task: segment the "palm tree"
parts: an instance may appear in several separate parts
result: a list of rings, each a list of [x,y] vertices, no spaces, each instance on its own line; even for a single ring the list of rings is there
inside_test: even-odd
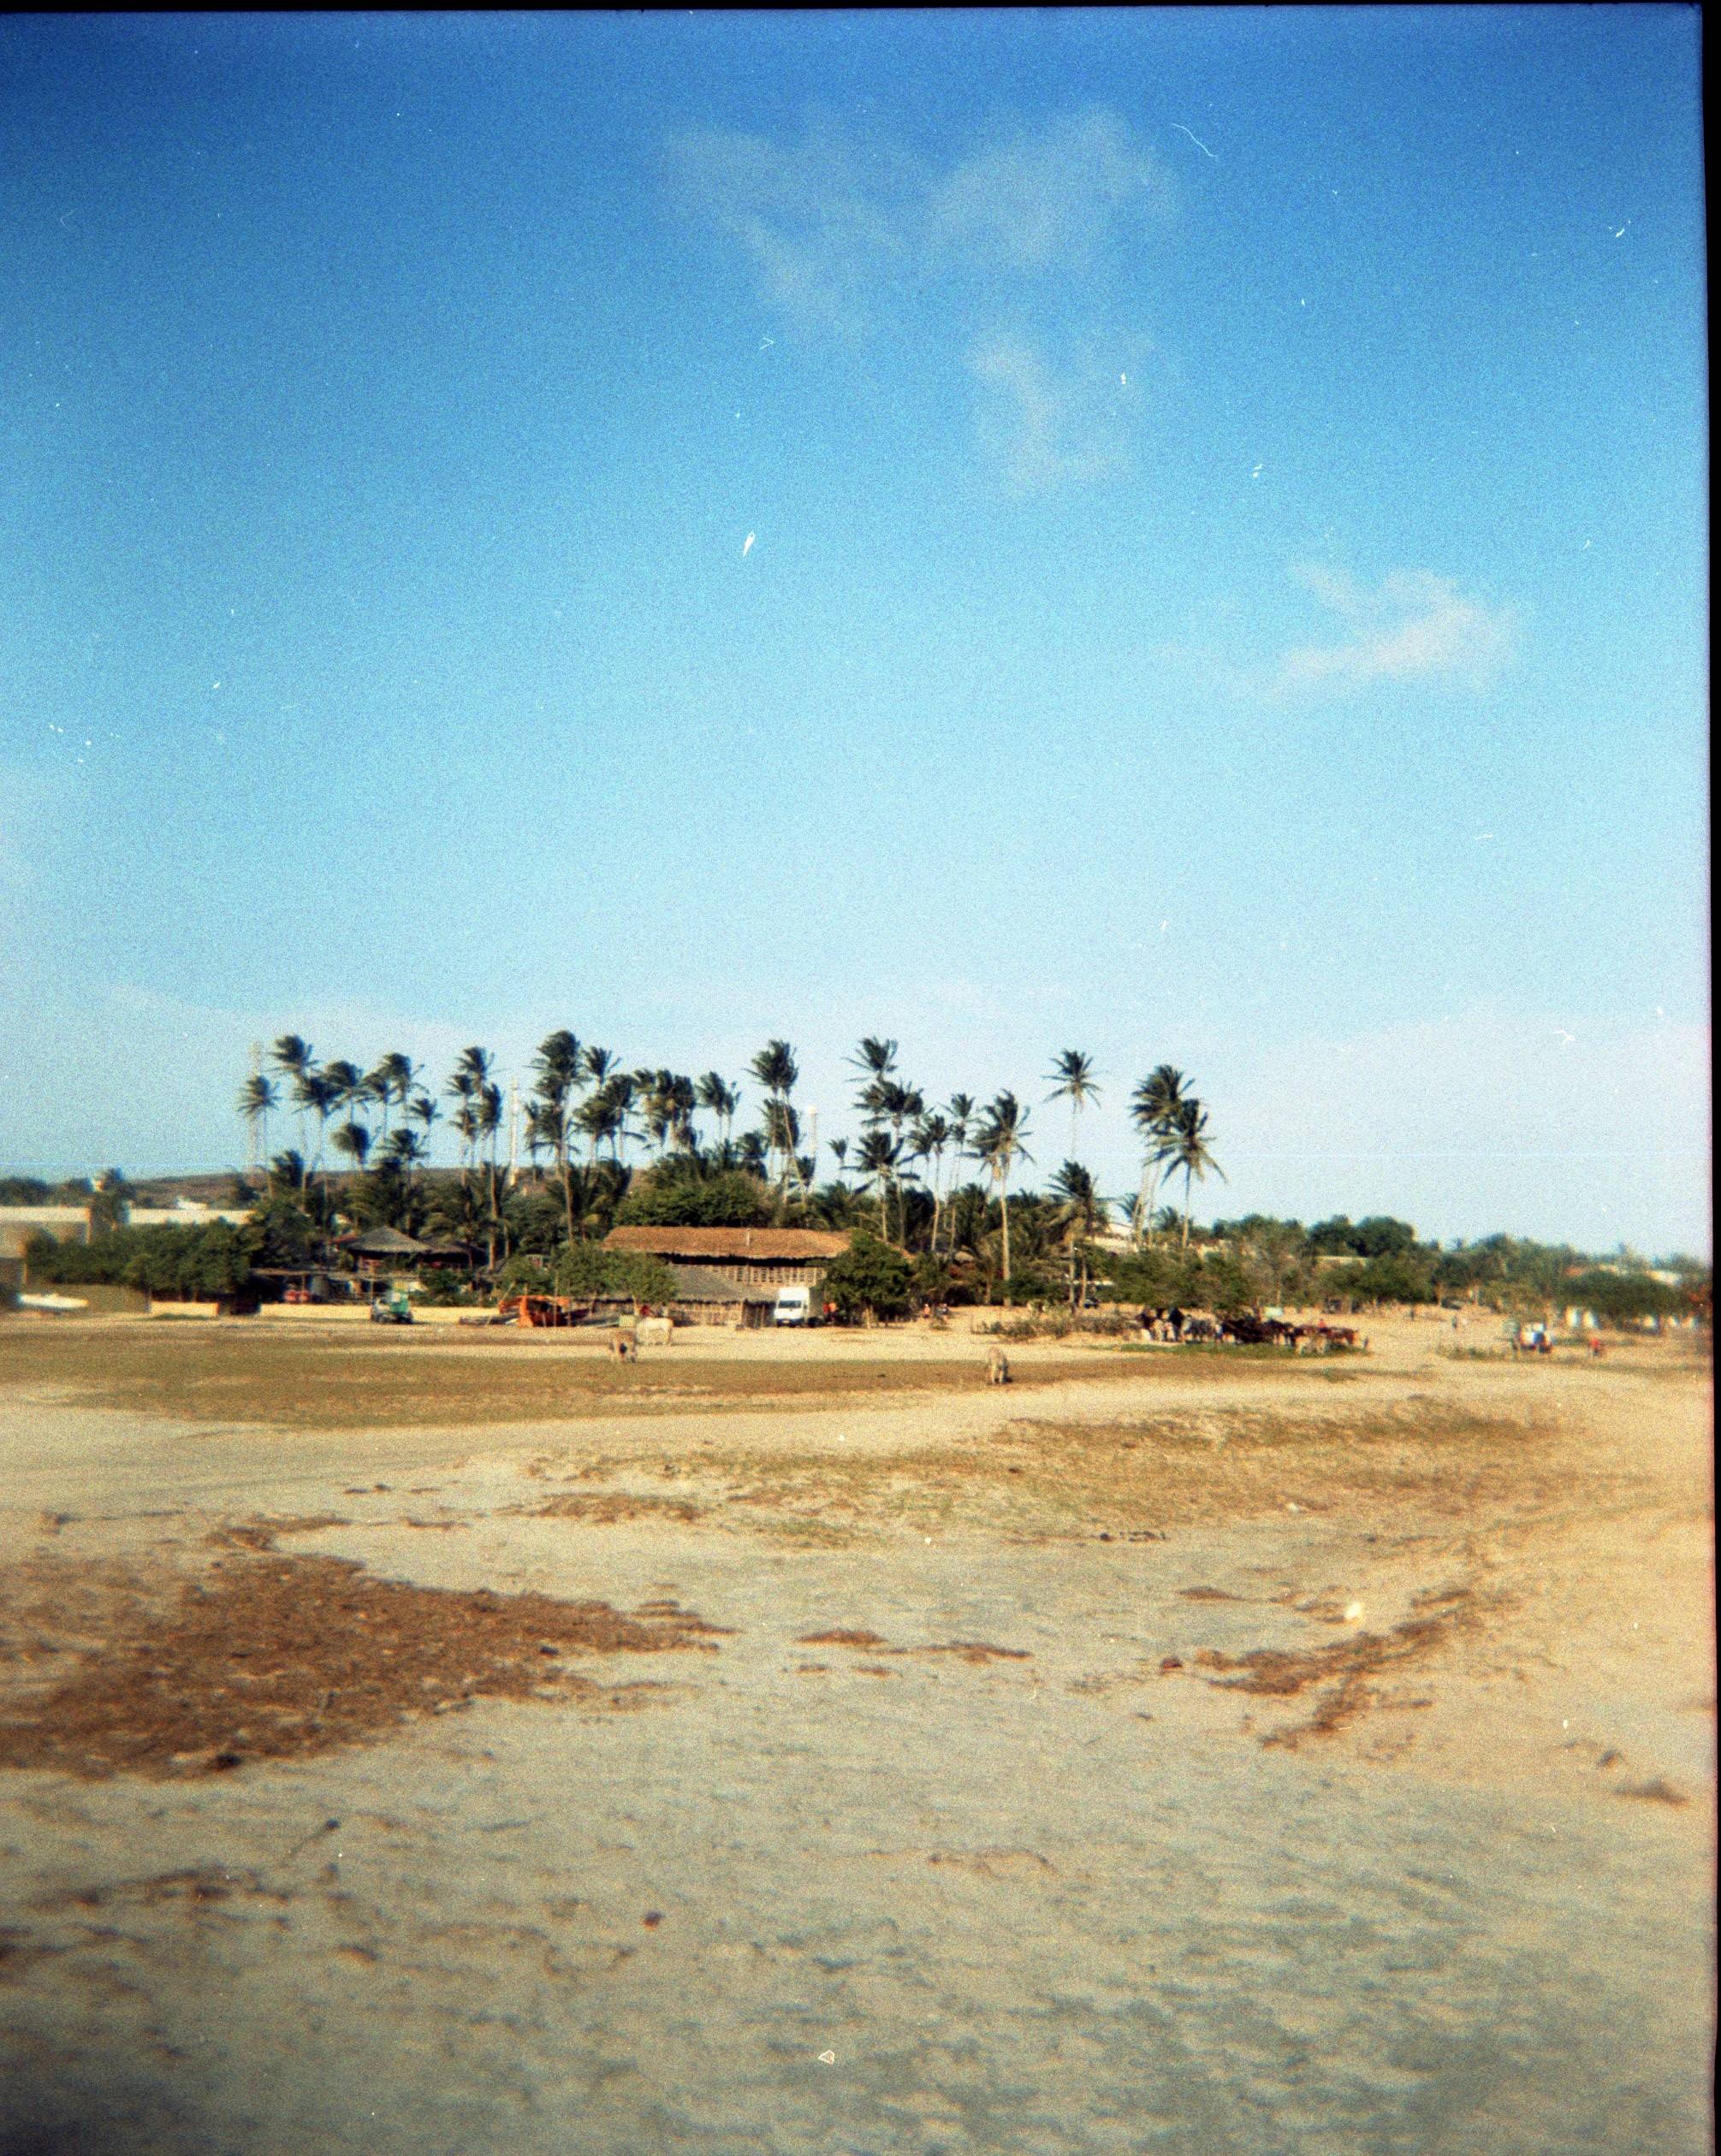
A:
[[[549,1144],[561,1176],[568,1241],[573,1241],[573,1204],[569,1146],[569,1102],[573,1093],[585,1080],[585,1052],[575,1034],[565,1028],[554,1031],[541,1042],[535,1061],[537,1106],[532,1111],[539,1141]],[[529,1131],[535,1127],[529,1119]]]
[[[733,1120],[739,1106],[740,1094],[738,1089],[731,1087],[721,1075],[714,1071],[708,1071],[698,1081],[695,1089],[697,1104],[717,1117],[720,1123],[721,1141],[727,1144],[732,1135]]]
[[[403,1126],[394,1130],[386,1142],[386,1156],[407,1173],[409,1182],[413,1170],[423,1164],[427,1152],[426,1143],[410,1129]]]
[[[301,1089],[314,1068],[314,1051],[310,1044],[301,1037],[290,1033],[276,1038],[270,1051],[270,1059],[290,1086],[299,1122],[301,1157],[304,1150],[304,1120],[306,1105]]]
[[[917,1157],[929,1158],[933,1164],[933,1188],[934,1213],[929,1247],[930,1253],[936,1253],[941,1208],[941,1160],[952,1139],[952,1126],[943,1115],[935,1111],[919,1116],[911,1134],[911,1143]]]
[[[699,1102],[697,1085],[691,1077],[684,1074],[672,1074],[665,1091],[666,1101],[670,1112],[670,1131],[673,1142],[679,1150],[690,1152],[697,1151],[697,1140],[695,1116]]]
[[[972,1149],[975,1157],[985,1166],[997,1190],[1001,1208],[1003,1270],[1006,1283],[1011,1275],[1010,1231],[1007,1184],[1017,1159],[1032,1159],[1023,1141],[1027,1133],[1026,1114],[1012,1092],[1001,1091],[985,1110],[983,1118],[974,1136]]]
[[[584,1068],[585,1079],[593,1087],[601,1088],[608,1080],[617,1067],[618,1059],[610,1051],[593,1045],[584,1051]]]
[[[837,1179],[840,1184],[844,1183],[849,1146],[846,1138],[838,1138],[829,1141],[829,1147],[835,1159],[837,1167]]]
[[[880,1195],[880,1239],[888,1241],[888,1195],[899,1175],[901,1147],[881,1126],[875,1125],[863,1131],[856,1160],[861,1188],[874,1186]]]
[[[1057,1081],[1047,1100],[1066,1097],[1071,1102],[1072,1158],[1077,1150],[1077,1131],[1080,1111],[1100,1096],[1101,1089],[1095,1080],[1092,1056],[1074,1049],[1067,1049],[1055,1057],[1053,1069],[1047,1077]]]
[[[433,1124],[441,1117],[441,1110],[436,1101],[430,1093],[421,1090],[415,1093],[407,1105],[407,1111],[410,1117],[422,1126],[423,1134],[418,1159],[428,1165]]]
[[[779,1175],[779,1199],[786,1199],[791,1176],[799,1176],[792,1145],[784,1149],[776,1143],[777,1134],[786,1128],[774,1111],[789,1107],[789,1099],[798,1080],[798,1067],[792,1046],[785,1040],[774,1039],[753,1058],[750,1068],[767,1093],[765,1129],[767,1159],[780,1152],[781,1161]]]
[[[1195,1097],[1184,1098],[1178,1109],[1160,1157],[1169,1161],[1173,1174],[1181,1167],[1184,1176],[1185,1186],[1182,1241],[1187,1249],[1190,1221],[1190,1196],[1193,1180],[1203,1180],[1210,1170],[1224,1181],[1227,1180],[1210,1151],[1207,1140],[1208,1111]]]
[[[1136,1086],[1131,1096],[1131,1118],[1144,1143],[1142,1176],[1134,1216],[1134,1227],[1138,1238],[1144,1224],[1151,1241],[1153,1189],[1166,1156],[1165,1146],[1185,1097],[1185,1076],[1173,1066],[1162,1063]]]
[[[382,1144],[386,1146],[389,1140],[389,1112],[392,1105],[406,1108],[418,1074],[409,1057],[401,1051],[391,1051],[382,1057],[366,1081],[372,1098],[381,1105],[383,1114]]]
[[[874,1080],[887,1078],[895,1069],[898,1048],[897,1040],[866,1036],[858,1045],[856,1055],[849,1059],[852,1066],[868,1072]]]
[[[952,1093],[946,1111],[950,1126],[952,1145],[958,1154],[966,1153],[977,1113],[976,1105],[973,1098],[964,1093]]]
[[[323,1075],[331,1088],[331,1107],[335,1113],[345,1110],[349,1120],[356,1120],[371,1103],[371,1096],[367,1078],[357,1064],[346,1058],[337,1058],[323,1066]]]
[[[338,1127],[332,1134],[332,1142],[335,1150],[352,1160],[354,1174],[363,1175],[371,1145],[371,1134],[365,1126],[353,1116]]]
[[[251,1158],[268,1159],[268,1116],[279,1105],[279,1093],[273,1081],[258,1072],[248,1079],[240,1093],[238,1105],[240,1113],[258,1133],[257,1152]]]
[[[1061,1201],[1056,1218],[1063,1229],[1069,1261],[1072,1309],[1085,1302],[1087,1289],[1087,1245],[1104,1221],[1106,1208],[1098,1195],[1091,1172],[1073,1160],[1066,1160],[1053,1178],[1053,1189]],[[1079,1291],[1077,1278],[1077,1261],[1080,1265]]]
[[[294,1081],[294,1100],[296,1108],[314,1113],[317,1119],[317,1142],[307,1172],[307,1180],[314,1176],[320,1163],[328,1121],[338,1103],[337,1088],[325,1069],[308,1069]]]

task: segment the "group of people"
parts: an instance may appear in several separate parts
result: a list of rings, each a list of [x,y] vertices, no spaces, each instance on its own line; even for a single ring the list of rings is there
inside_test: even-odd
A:
[[[1217,1337],[1217,1328],[1210,1320],[1196,1318],[1173,1306],[1167,1309],[1142,1306],[1139,1314],[1139,1322],[1143,1338],[1160,1342],[1175,1342],[1189,1339]]]

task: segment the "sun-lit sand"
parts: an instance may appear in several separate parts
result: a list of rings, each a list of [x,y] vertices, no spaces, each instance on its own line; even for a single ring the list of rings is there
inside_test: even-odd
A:
[[[1371,1322],[1368,1355],[1322,1359],[1013,1344],[1009,1389],[984,1385],[984,1343],[968,1331],[682,1336],[620,1369],[590,1340],[243,1321],[216,1326],[16,1319],[0,1327],[0,1620],[9,1669],[0,1707],[0,2038],[7,2150],[576,2152],[581,2156],[913,2152],[1692,2152],[1706,2146],[1714,1738],[1707,1365],[1687,1338],[1620,1345],[1601,1362],[1506,1360],[1496,1327]]]

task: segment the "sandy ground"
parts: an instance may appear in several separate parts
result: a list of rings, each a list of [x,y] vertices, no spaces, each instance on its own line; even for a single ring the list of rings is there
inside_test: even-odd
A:
[[[1335,1363],[1013,1348],[1010,1389],[980,1384],[981,1344],[958,1334],[718,1340],[613,1374],[588,1344],[256,1331],[20,1320],[0,1331],[0,1638],[9,1659],[0,1714],[0,2150],[26,2152],[579,2152],[579,2156],[1065,2153],[1687,2152],[1706,2147],[1713,1988],[1714,1697],[1708,1368],[1674,1341],[1582,1362],[1510,1364],[1427,1324],[1374,1328],[1370,1355]]]

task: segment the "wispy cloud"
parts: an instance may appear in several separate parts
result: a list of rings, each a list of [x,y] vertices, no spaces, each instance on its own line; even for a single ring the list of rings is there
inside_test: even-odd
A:
[[[1129,370],[1148,351],[1147,340],[1112,323],[1107,301],[1114,260],[1175,206],[1167,168],[1116,112],[1099,106],[1000,133],[947,164],[919,158],[884,138],[858,136],[825,117],[815,118],[797,141],[714,129],[680,134],[668,145],[668,188],[679,209],[743,253],[763,300],[803,325],[859,336],[911,307],[935,364],[964,371],[975,388],[976,439],[1012,491],[1030,492],[1109,477],[1128,465],[1133,410]]]
[[[980,442],[1014,494],[1043,493],[1067,483],[1092,483],[1128,469],[1134,407],[1126,368],[1115,365],[1117,358],[1140,358],[1145,341],[1131,340],[1103,351],[1089,344],[1060,362],[1054,362],[1037,343],[1018,333],[995,333],[975,343],[966,362],[981,394],[976,420]]]
[[[1303,563],[1291,572],[1341,625],[1343,633],[1332,640],[1294,645],[1283,651],[1257,685],[1271,696],[1288,698],[1308,694],[1349,695],[1377,682],[1442,679],[1476,690],[1487,686],[1511,654],[1517,629],[1516,613],[1465,595],[1450,580],[1426,571],[1395,572],[1369,592],[1344,573]]]
[[[880,293],[898,279],[916,275],[916,209],[924,195],[927,177],[912,159],[886,144],[864,144],[832,123],[818,121],[794,144],[758,135],[712,129],[675,135],[667,146],[668,178],[672,196],[683,210],[738,245],[750,261],[763,298],[788,312],[828,326],[858,327]]]
[[[1119,234],[1144,219],[1168,215],[1173,201],[1170,175],[1151,149],[1136,139],[1118,114],[1100,108],[1059,117],[1037,131],[1025,130],[966,157],[933,186],[926,205],[929,246],[973,266],[1005,272],[1036,274],[1088,264]]]

